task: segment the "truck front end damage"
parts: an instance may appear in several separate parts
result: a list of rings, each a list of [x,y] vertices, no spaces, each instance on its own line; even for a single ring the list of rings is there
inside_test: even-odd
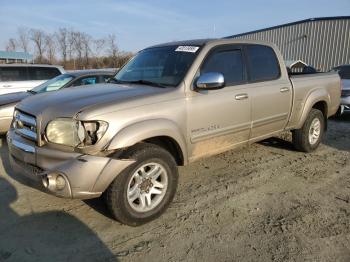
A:
[[[105,191],[108,186],[119,173],[135,161],[129,160],[116,159],[107,155],[101,156],[78,153],[73,151],[64,151],[53,148],[47,143],[39,147],[37,138],[40,133],[36,124],[36,118],[25,113],[21,112],[14,120],[18,124],[13,124],[7,135],[7,140],[9,151],[10,162],[14,172],[27,177],[34,181],[35,187],[43,191],[56,196],[66,198],[71,198],[88,199],[98,197]]]

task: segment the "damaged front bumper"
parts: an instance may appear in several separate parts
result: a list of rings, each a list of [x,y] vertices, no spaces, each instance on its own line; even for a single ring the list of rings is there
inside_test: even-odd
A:
[[[88,199],[99,197],[107,188],[117,175],[134,162],[134,160],[123,160],[91,155],[85,155],[74,152],[65,152],[50,148],[46,146],[39,147],[33,142],[29,141],[18,135],[11,129],[7,135],[10,161],[13,171],[20,175],[24,175],[32,180],[36,181],[42,191],[46,192],[59,197],[70,198]]]

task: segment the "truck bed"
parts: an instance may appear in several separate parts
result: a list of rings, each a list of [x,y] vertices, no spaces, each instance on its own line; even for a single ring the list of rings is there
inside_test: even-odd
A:
[[[338,109],[340,104],[341,87],[339,75],[335,72],[329,72],[325,73],[303,74],[290,76],[290,80],[293,87],[293,102],[290,119],[288,126],[292,128],[300,127],[300,118],[306,105],[306,102],[310,96],[316,95],[321,98],[323,98],[328,102],[327,115],[328,117],[334,115]]]

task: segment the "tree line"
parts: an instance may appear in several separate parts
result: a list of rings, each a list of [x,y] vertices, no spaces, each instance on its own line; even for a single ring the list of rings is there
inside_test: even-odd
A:
[[[111,68],[119,68],[131,58],[132,53],[120,51],[117,44],[117,39],[115,34],[110,34],[102,38],[95,38],[88,34],[77,30],[65,28],[60,28],[56,31],[52,33],[48,33],[42,30],[33,28],[20,27],[17,31],[16,37],[8,39],[6,47],[6,51],[21,51],[34,54],[34,63],[58,64],[62,65],[67,69]]]

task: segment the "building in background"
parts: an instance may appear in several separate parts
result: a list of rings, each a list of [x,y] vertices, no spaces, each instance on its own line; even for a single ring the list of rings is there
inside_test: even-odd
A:
[[[14,52],[4,51],[0,51],[0,63],[32,63],[33,61],[33,55],[30,54],[25,52]]]
[[[340,17],[329,17],[308,19],[249,32],[236,35],[228,36],[227,38],[247,39],[267,41],[274,43],[279,47],[285,60],[301,60],[321,71],[327,71],[336,66],[344,64],[350,64],[350,16],[342,16]]]

